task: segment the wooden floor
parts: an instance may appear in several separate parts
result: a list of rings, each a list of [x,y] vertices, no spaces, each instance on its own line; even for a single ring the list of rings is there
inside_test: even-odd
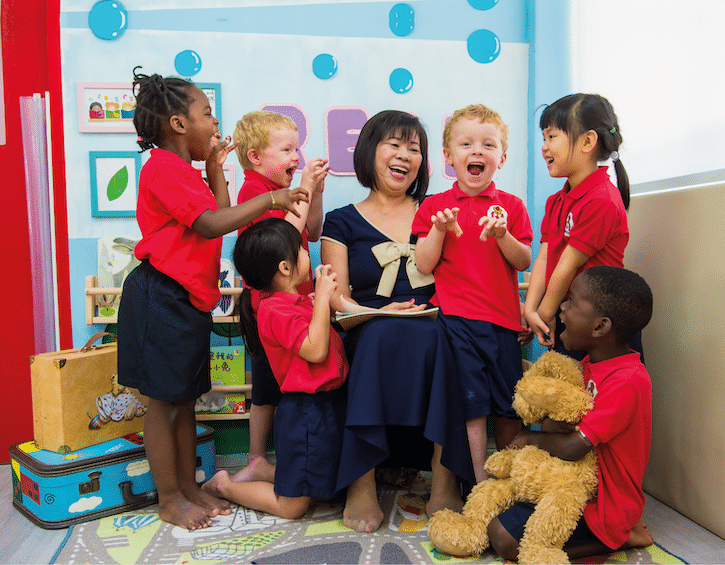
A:
[[[34,525],[12,506],[12,484],[9,464],[1,464],[0,469],[0,494],[5,502],[0,511],[0,564],[48,564],[59,548],[66,536],[67,530],[45,530]],[[695,564],[725,564],[725,541],[706,530],[648,495],[643,518],[647,522],[656,542],[688,563]]]

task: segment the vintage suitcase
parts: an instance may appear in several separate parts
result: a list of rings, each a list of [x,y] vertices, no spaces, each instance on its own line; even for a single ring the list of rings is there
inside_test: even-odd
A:
[[[13,485],[13,505],[37,525],[47,529],[56,529],[153,504],[157,501],[157,495],[143,444],[143,435],[137,433],[65,454],[38,449],[33,441],[12,445],[9,449],[11,461]],[[210,479],[216,471],[213,429],[197,423],[197,463],[196,480],[200,483]]]
[[[93,345],[101,337],[112,334],[101,332],[91,337],[83,348],[35,355],[30,358],[34,440],[40,449],[63,453],[77,450],[143,430],[148,398],[140,394],[136,389],[119,386],[117,372],[117,347],[115,343]]]

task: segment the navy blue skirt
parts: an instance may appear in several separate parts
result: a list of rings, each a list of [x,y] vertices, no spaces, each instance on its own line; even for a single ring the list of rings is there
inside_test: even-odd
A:
[[[210,338],[212,327],[211,314],[198,311],[189,300],[188,293],[177,281],[155,269],[148,261],[143,261],[125,279],[118,315],[118,366],[119,384],[136,388],[143,394],[156,400],[171,402],[193,401],[211,388],[210,375]]]
[[[341,450],[342,432],[344,424],[346,386],[339,389],[314,394],[302,393],[284,393],[277,408],[274,424],[274,437],[276,457],[275,491],[278,495],[293,498],[305,496],[321,499],[329,499],[334,497]]]
[[[421,431],[425,438],[442,446],[442,464],[464,480],[474,485],[474,479],[455,362],[443,328],[435,321],[427,318],[379,317],[353,329],[345,336],[345,345],[350,365],[347,406],[340,467],[337,483],[339,491],[385,461],[395,449],[390,440],[392,428],[398,433],[409,429],[411,437]]]

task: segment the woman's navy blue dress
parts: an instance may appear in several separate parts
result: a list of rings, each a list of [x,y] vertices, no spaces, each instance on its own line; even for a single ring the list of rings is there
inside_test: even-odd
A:
[[[381,317],[351,329],[345,337],[345,346],[350,364],[347,411],[337,489],[341,490],[387,459],[391,454],[388,433],[395,426],[415,427],[422,430],[425,438],[442,446],[442,464],[466,481],[474,485],[473,473],[455,366],[448,341],[442,328],[434,319]],[[322,237],[345,246],[348,252],[349,276],[353,299],[363,306],[378,308],[392,302],[406,301],[414,297],[417,304],[428,302],[434,291],[434,284],[412,289],[406,273],[406,257],[402,258],[391,298],[376,295],[382,269],[371,250],[377,244],[393,241],[365,219],[353,204],[327,213]]]

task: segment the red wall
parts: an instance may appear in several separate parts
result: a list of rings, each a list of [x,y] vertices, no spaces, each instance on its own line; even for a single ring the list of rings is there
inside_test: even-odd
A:
[[[29,360],[34,351],[32,310],[33,294],[30,284],[30,257],[22,143],[21,138],[19,97],[47,91],[51,92],[51,111],[54,116],[61,116],[59,0],[0,0],[1,14],[2,58],[6,131],[6,145],[0,145],[0,160],[3,176],[2,204],[0,208],[0,223],[4,236],[1,241],[3,272],[0,276],[0,299],[2,315],[0,326],[0,397],[3,401],[0,463],[9,461],[7,449],[12,444],[32,439],[32,411]],[[51,126],[55,191],[56,228],[60,311],[60,348],[70,348],[72,343],[70,315],[67,236],[62,124],[59,117]]]

